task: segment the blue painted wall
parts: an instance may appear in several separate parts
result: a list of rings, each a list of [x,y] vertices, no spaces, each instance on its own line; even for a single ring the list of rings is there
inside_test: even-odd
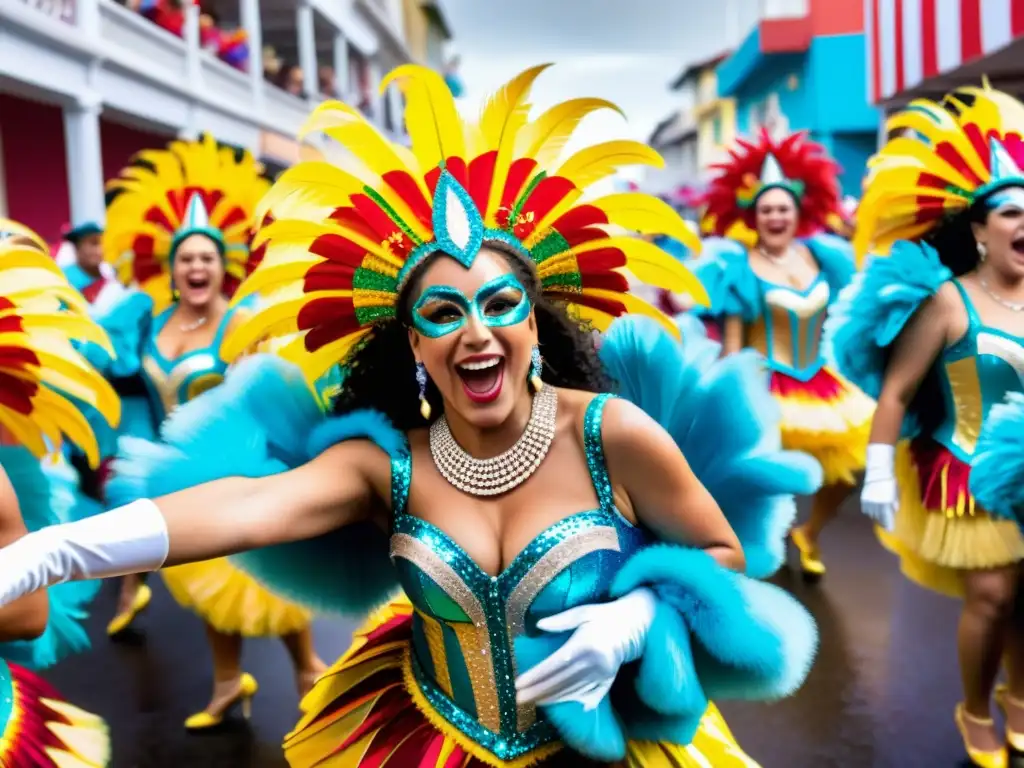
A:
[[[751,129],[751,107],[762,109],[771,93],[777,94],[781,110],[788,120],[790,131],[807,130],[844,169],[840,179],[844,194],[860,196],[862,179],[867,161],[876,149],[879,113],[868,101],[864,34],[839,35],[815,38],[806,54],[761,55],[753,45],[760,45],[757,33],[750,35],[735,55],[722,65],[727,77],[719,76],[721,95],[734,97],[736,101],[738,133],[749,136]]]

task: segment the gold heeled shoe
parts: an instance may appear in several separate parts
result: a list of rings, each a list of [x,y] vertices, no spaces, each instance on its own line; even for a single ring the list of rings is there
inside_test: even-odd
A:
[[[149,605],[152,597],[152,590],[145,584],[140,584],[130,607],[126,610],[115,615],[108,625],[106,630],[109,637],[114,637],[127,629],[138,615]]]
[[[791,530],[790,537],[799,554],[801,571],[807,580],[817,580],[826,574],[826,568],[820,558],[820,551],[817,545],[810,542],[804,533],[802,527],[796,527]]]
[[[192,731],[208,729],[220,725],[223,721],[225,715],[236,703],[240,703],[243,717],[247,720],[251,717],[251,705],[252,699],[258,690],[258,684],[254,677],[247,673],[243,673],[240,677],[238,693],[221,707],[220,712],[215,714],[208,711],[204,711],[191,715],[185,722],[185,728]]]
[[[1024,734],[1011,730],[1008,723],[1007,709],[1009,704],[1024,711],[1024,702],[1014,698],[1010,695],[1008,687],[1004,684],[998,684],[995,690],[995,700],[1003,715],[1007,722],[1005,734],[1008,745],[1015,752],[1024,754]]]
[[[975,717],[965,712],[962,702],[956,706],[954,717],[957,727],[961,735],[964,746],[970,760],[979,768],[1009,768],[1009,757],[1006,748],[995,751],[982,751],[972,747],[969,742],[965,721],[969,721],[982,726],[993,726],[993,721],[987,718],[983,719]]]

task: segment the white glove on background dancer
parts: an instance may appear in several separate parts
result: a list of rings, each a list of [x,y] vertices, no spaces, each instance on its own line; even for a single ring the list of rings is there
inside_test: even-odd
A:
[[[863,513],[876,521],[879,526],[890,532],[894,531],[895,515],[899,507],[898,489],[894,472],[895,454],[895,447],[888,444],[871,444],[867,446],[866,466],[863,487],[860,498]]]
[[[537,627],[545,632],[558,633],[575,630],[569,640],[556,652],[516,679],[517,699],[520,703],[552,704],[573,701],[581,703],[586,711],[594,709],[609,692],[622,665],[637,660],[642,655],[647,634],[655,615],[656,597],[650,589],[640,588],[612,602],[580,606],[538,621]]]
[[[0,606],[43,588],[68,581],[98,579],[160,569],[166,559],[169,549],[168,532],[164,518],[154,501],[143,499],[93,517],[67,524],[51,526],[29,534],[0,549]]]

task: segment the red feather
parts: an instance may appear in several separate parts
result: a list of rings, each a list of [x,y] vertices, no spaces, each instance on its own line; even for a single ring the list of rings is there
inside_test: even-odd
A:
[[[521,240],[527,239],[534,231],[542,219],[548,214],[571,192],[577,188],[571,181],[562,177],[553,176],[542,179],[534,188],[520,210],[523,217],[533,213],[532,221],[525,221],[521,224],[516,224],[514,234]]]
[[[484,153],[472,160],[469,166],[469,186],[467,190],[480,212],[485,210],[490,192],[497,156],[497,150]]]
[[[619,248],[602,248],[577,255],[576,258],[579,270],[584,276],[616,268],[626,266],[626,259],[624,254]]]
[[[581,205],[570,210],[557,219],[551,227],[565,236],[567,232],[599,224],[608,224],[608,218],[604,211],[592,205]]]
[[[360,266],[366,254],[365,249],[342,235],[332,233],[320,236],[313,241],[309,248],[309,252],[334,262],[354,266]]]
[[[324,290],[351,290],[353,279],[357,266],[329,261],[314,265],[308,270],[304,279],[304,292],[309,293]]]
[[[511,163],[500,202],[501,208],[510,210],[518,199],[528,178],[537,165],[536,159],[528,158],[520,158]]]
[[[822,146],[808,140],[803,132],[790,135],[777,144],[762,127],[756,142],[737,140],[737,147],[730,150],[728,161],[712,166],[720,172],[711,182],[703,200],[706,207],[706,215],[715,217],[713,234],[722,236],[739,220],[753,227],[753,211],[741,210],[736,199],[737,190],[744,186],[744,180],[749,174],[759,178],[766,155],[770,153],[774,155],[786,178],[803,182],[805,188],[800,210],[798,236],[806,236],[825,229],[830,215],[839,212],[840,191],[837,179],[839,166],[826,155]]]
[[[411,175],[405,171],[391,171],[384,174],[381,178],[402,200],[425,227],[431,227],[432,215],[431,206]]]

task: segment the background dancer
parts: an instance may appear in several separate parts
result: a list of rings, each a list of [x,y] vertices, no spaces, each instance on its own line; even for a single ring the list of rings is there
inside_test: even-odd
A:
[[[125,282],[140,287],[99,319],[115,341],[117,358],[100,364],[112,378],[141,377],[148,395],[150,425],[141,425],[133,437],[151,437],[172,410],[222,382],[227,365],[219,353],[224,336],[244,318],[245,309],[229,309],[228,298],[246,272],[255,205],[269,187],[261,168],[248,153],[240,156],[207,137],[197,142],[173,142],[167,150],[148,150],[111,185],[112,199],[108,208],[107,246]],[[162,577],[173,598],[202,617],[213,657],[214,691],[208,708],[188,718],[186,727],[194,730],[217,726],[230,706],[241,702],[245,711],[258,686],[254,678],[241,670],[242,637],[281,636],[294,662],[299,693],[307,692],[324,666],[313,649],[309,612],[275,595],[225,559],[163,570]],[[123,580],[118,611],[107,630],[112,636],[123,632],[151,600],[151,589],[132,574]]]
[[[979,766],[1006,766],[1008,757],[989,711],[993,687],[1004,653],[1013,696],[1000,699],[1007,706],[1009,743],[1024,746],[1024,678],[1024,617],[1016,603],[1024,541],[1014,521],[992,517],[974,498],[968,484],[977,438],[989,411],[1009,391],[1020,391],[1024,366],[1024,151],[1019,136],[1024,127],[1024,107],[1014,98],[986,87],[957,90],[940,104],[920,99],[889,120],[888,130],[902,133],[889,141],[876,157],[858,213],[857,251],[879,254],[859,277],[826,325],[839,370],[877,398],[861,506],[880,524],[882,542],[899,556],[904,574],[926,588],[965,599],[957,633],[964,699],[956,708],[955,719],[970,758]]]
[[[805,134],[793,134],[776,143],[763,128],[755,142],[740,141],[709,186],[706,209],[718,238],[705,240],[705,254],[693,268],[711,295],[710,314],[723,318],[723,351],[728,354],[750,346],[764,355],[771,371],[771,389],[780,406],[783,446],[811,454],[823,466],[824,486],[814,497],[808,521],[791,532],[805,577],[819,579],[826,571],[818,545],[819,536],[850,492],[862,468],[873,403],[827,366],[820,336],[827,311],[855,272],[849,244],[835,236],[821,234],[839,210],[837,167]],[[754,233],[755,246],[749,247],[726,236],[740,228]]]

